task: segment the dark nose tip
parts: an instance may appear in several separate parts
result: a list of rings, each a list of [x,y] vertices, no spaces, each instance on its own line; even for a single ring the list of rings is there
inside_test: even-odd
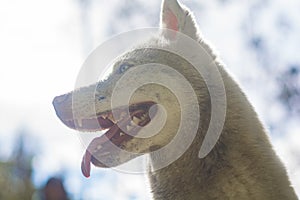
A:
[[[73,115],[72,110],[72,93],[69,93],[65,94],[58,96],[54,98],[52,103],[54,107],[56,113],[58,117],[62,120],[68,119],[72,119]]]
[[[69,98],[70,94],[65,94],[58,96],[54,98],[52,104],[53,102],[54,107],[56,107],[65,102]]]

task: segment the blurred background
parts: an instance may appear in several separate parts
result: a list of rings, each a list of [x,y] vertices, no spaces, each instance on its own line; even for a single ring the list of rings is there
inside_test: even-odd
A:
[[[158,26],[161,0],[64,0],[43,1],[39,0],[5,0],[0,2],[0,154],[0,199],[29,199],[38,200],[50,198],[51,194],[58,195],[53,199],[90,200],[139,200],[149,199],[150,190],[145,175],[133,175],[120,173],[113,170],[93,169],[91,178],[87,179],[81,175],[80,164],[84,149],[76,132],[65,127],[57,118],[51,103],[54,96],[71,91],[74,87],[76,78],[81,66],[89,54],[104,41],[116,34],[138,28]],[[198,23],[203,34],[215,47],[229,70],[245,91],[268,129],[275,149],[287,167],[290,177],[298,195],[300,195],[300,55],[300,0],[254,0],[250,1],[240,0],[182,0],[182,2],[194,11]]]

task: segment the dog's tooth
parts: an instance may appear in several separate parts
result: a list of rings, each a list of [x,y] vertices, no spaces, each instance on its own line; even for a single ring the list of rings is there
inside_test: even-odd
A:
[[[142,121],[146,119],[146,115],[142,115],[141,118]]]
[[[121,119],[125,117],[126,116],[126,112],[122,112],[120,115],[120,117]]]
[[[102,145],[97,145],[95,149],[94,148],[93,153],[97,153],[97,151],[99,151],[102,147]]]
[[[77,119],[77,123],[79,127],[82,127],[83,125],[82,121],[83,123],[83,119],[79,119],[81,118]]]
[[[105,152],[101,154],[101,156],[105,156],[110,154],[110,152]]]
[[[126,126],[126,127],[128,131],[131,131],[133,127],[129,125]]]
[[[112,114],[110,114],[105,117],[113,122],[114,122],[114,119]]]
[[[97,145],[96,149],[99,150],[102,148],[102,145]]]
[[[140,121],[140,119],[134,116],[133,116],[132,120],[135,124],[136,126]]]
[[[126,135],[122,132],[120,132],[120,136]]]

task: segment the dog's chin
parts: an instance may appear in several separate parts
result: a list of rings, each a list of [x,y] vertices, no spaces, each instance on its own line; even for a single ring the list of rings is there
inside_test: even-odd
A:
[[[101,154],[100,153],[98,157],[97,155],[91,157],[91,163],[95,166],[101,168],[109,168],[116,167],[125,163],[135,158],[141,154],[134,154],[130,156],[126,156],[119,154],[112,155],[108,156],[101,156]]]

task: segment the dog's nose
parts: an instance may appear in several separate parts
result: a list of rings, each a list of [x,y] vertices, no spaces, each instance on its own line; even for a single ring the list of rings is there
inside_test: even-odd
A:
[[[65,102],[69,98],[70,94],[65,94],[58,96],[54,98],[52,104],[53,102],[54,107],[56,107]]]
[[[66,119],[72,119],[73,116],[72,111],[72,93],[67,93],[69,94],[64,94],[56,97],[54,98],[52,103],[56,112],[57,115],[61,120]]]

